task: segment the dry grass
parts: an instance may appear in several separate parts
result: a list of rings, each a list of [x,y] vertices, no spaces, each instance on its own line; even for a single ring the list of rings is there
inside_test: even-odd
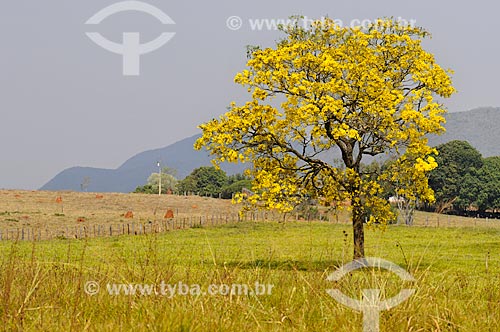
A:
[[[162,220],[169,209],[173,211],[176,218],[207,217],[224,215],[233,215],[239,212],[240,206],[233,205],[230,200],[225,200],[194,196],[158,195],[110,193],[87,193],[63,191],[59,192],[37,191],[0,190],[0,229],[31,228],[35,229],[39,228],[60,229],[64,227],[82,225],[88,226],[128,222],[145,222]],[[416,212],[415,226],[434,227],[500,227],[500,222],[493,220],[470,218],[423,212]],[[337,215],[323,215],[324,219],[337,223],[350,223],[350,215],[346,210]],[[133,219],[127,219],[124,215],[129,211],[133,211]],[[269,214],[265,218],[279,220],[280,216]],[[297,215],[289,214],[286,220],[295,220]],[[62,202],[56,202],[60,196]]]
[[[479,227],[496,228],[500,228],[500,220],[494,219],[473,218],[450,215],[443,215],[434,213],[417,211],[414,225],[417,226],[440,227]]]
[[[105,238],[40,241],[0,241],[0,325],[7,331],[127,331],[361,331],[361,314],[339,304],[325,292],[334,285],[326,281],[326,276],[352,257],[352,229],[347,211],[337,217],[330,217],[331,222],[245,222],[216,227],[200,227],[178,232]],[[411,299],[394,309],[381,314],[381,331],[500,331],[500,229],[499,222],[418,212],[416,216],[416,227],[390,226],[383,232],[372,228],[366,231],[366,255],[387,259],[409,271],[416,279],[416,293]],[[178,218],[236,213],[239,207],[231,205],[231,201],[197,197],[163,196],[132,194],[106,194],[63,192],[0,191],[0,228],[25,227],[45,227],[58,228],[66,225],[134,222],[163,219],[166,210],[172,209]],[[269,284],[275,286],[269,296],[178,296],[114,295],[107,292],[107,285],[119,283],[126,285],[144,284],[158,285],[162,280],[170,284],[199,284],[205,289],[212,284]],[[347,294],[359,295],[360,287],[371,288],[372,279],[354,275],[336,285]],[[399,281],[377,275],[375,286],[391,296],[403,287]],[[87,281],[96,281],[102,287],[99,295],[91,296],[83,291]],[[123,219],[127,211],[134,211],[134,219]],[[78,223],[77,218],[86,218],[85,223]],[[62,203],[55,202],[58,197],[62,197]]]
[[[170,208],[174,213],[175,217],[191,217],[234,214],[238,212],[238,207],[231,204],[231,200],[224,200],[194,196],[189,196],[161,195],[163,196],[140,194],[60,192],[2,190],[0,194],[0,229],[31,227],[36,228],[40,227],[57,228],[80,224],[83,218],[86,225],[113,223],[126,221],[125,214],[129,211],[133,211],[133,218],[129,220],[139,222],[162,220]],[[62,199],[61,203],[56,202],[58,197]]]
[[[415,277],[416,282],[406,284],[392,274],[382,271],[357,271],[336,283],[328,282],[326,276],[351,259],[350,225],[319,222],[243,222],[219,227],[194,228],[185,231],[141,236],[31,242],[0,241],[0,330],[11,331],[228,331],[362,331],[362,314],[340,304],[327,294],[326,289],[336,288],[354,298],[360,298],[361,289],[379,288],[385,298],[395,295],[403,288],[415,289],[415,294],[405,302],[380,315],[381,331],[500,331],[500,229],[411,227],[389,226],[385,232],[368,230],[366,248],[368,256],[384,258],[402,267]],[[210,285],[259,284],[273,285],[272,293],[264,296],[246,295],[242,296],[176,293],[172,297],[154,293],[110,293],[108,285],[158,285],[163,281],[170,285],[200,285],[204,292]],[[93,296],[85,293],[87,281],[97,282],[101,292]]]

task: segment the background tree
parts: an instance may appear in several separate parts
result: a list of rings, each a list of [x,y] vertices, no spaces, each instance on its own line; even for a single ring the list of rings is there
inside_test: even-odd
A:
[[[252,189],[252,182],[251,178],[242,174],[236,174],[228,177],[225,185],[222,189],[222,193],[221,198],[226,199],[232,199],[234,194],[242,192],[243,188]]]
[[[283,28],[286,37],[278,42],[275,48],[249,49],[248,68],[236,76],[235,82],[246,87],[251,94],[252,99],[241,106],[232,103],[228,112],[220,117],[200,126],[204,135],[194,144],[197,149],[204,147],[215,157],[214,162],[252,162],[253,190],[256,194],[248,199],[253,202],[260,201],[267,208],[289,211],[305,197],[323,197],[326,203],[351,201],[355,259],[364,256],[364,216],[366,209],[370,211],[369,223],[385,224],[393,216],[380,184],[384,180],[396,180],[403,174],[406,180],[400,190],[400,194],[419,195],[421,199],[430,201],[434,198],[427,181],[427,173],[438,165],[432,155],[434,151],[427,143],[426,134],[443,132],[443,106],[434,101],[434,96],[449,97],[454,91],[449,74],[436,63],[433,56],[422,48],[420,41],[429,34],[421,28],[402,26],[392,20],[380,20],[366,29],[342,27],[336,25],[333,20],[328,19],[313,23],[310,29],[305,29],[297,23]],[[394,172],[384,172],[375,178],[361,170],[361,162],[365,156],[375,156],[384,153],[395,155]],[[341,156],[341,163],[332,162],[324,152],[337,150]]]
[[[161,187],[162,193],[167,192],[173,192],[176,188],[178,181],[176,177],[176,170],[166,167],[162,168],[161,177]],[[158,192],[160,173],[152,173],[148,179],[148,184],[155,188],[156,188],[156,193]]]
[[[436,212],[441,213],[452,208],[465,210],[476,198],[472,194],[471,187],[477,179],[476,171],[482,167],[483,161],[481,154],[466,141],[462,141],[454,140],[438,146],[436,148],[439,154],[436,159],[439,166],[430,173],[429,178],[429,184],[435,193],[436,203]]]
[[[86,192],[90,184],[91,180],[91,178],[87,176],[88,177],[84,177],[82,183],[80,185],[81,191],[85,191]]]
[[[176,188],[179,181],[175,176],[176,170],[166,167],[162,169],[161,175],[162,183],[162,187],[161,189],[162,193],[173,192]],[[159,173],[152,173],[148,178],[146,185],[142,186],[136,188],[135,193],[139,193],[158,194],[159,186],[159,177],[160,179]]]
[[[479,212],[483,213],[487,210],[495,211],[500,210],[500,157],[491,157],[483,159],[483,166],[478,170],[468,175],[464,182],[464,186],[461,194],[469,198],[472,204],[477,208]]]
[[[227,180],[227,176],[225,172],[212,166],[203,166],[196,169],[184,179],[178,183],[177,190],[182,193],[186,192],[190,192],[202,195],[208,195],[216,197],[222,192],[222,188],[226,185]]]

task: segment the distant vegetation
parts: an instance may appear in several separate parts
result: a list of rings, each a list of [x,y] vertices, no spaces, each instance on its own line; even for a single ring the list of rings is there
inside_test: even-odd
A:
[[[438,167],[429,174],[429,184],[435,194],[436,201],[432,204],[416,204],[415,208],[423,210],[467,216],[498,217],[500,209],[500,156],[483,158],[481,153],[466,141],[455,140],[450,142],[438,145],[436,148],[439,153],[436,157]],[[183,195],[192,194],[227,199],[231,199],[235,193],[242,192],[243,188],[252,189],[252,181],[249,177],[239,174],[229,176],[222,170],[218,170],[214,167],[203,166],[196,169],[182,180],[175,178],[176,171],[167,167],[162,170],[162,193],[174,193]],[[139,187],[133,192],[137,193],[158,194],[158,173],[152,173],[145,185]],[[388,160],[381,164],[376,162],[362,166],[366,172],[376,174],[389,167],[393,160]],[[396,195],[396,188],[391,183],[385,183],[385,192],[391,195]],[[399,211],[400,214],[406,211]]]
[[[473,217],[500,217],[500,156],[495,156],[484,158],[480,152],[467,141],[454,140],[435,147],[439,154],[435,157],[438,167],[429,173],[429,185],[434,192],[435,202],[431,204],[425,204],[417,200],[412,202],[402,197],[397,197],[397,186],[389,181],[381,183],[386,193],[386,199],[392,196],[395,203],[409,203],[403,209],[402,204],[397,204],[399,217],[403,219],[406,224],[410,224],[414,209]],[[394,160],[388,159],[381,163],[377,162],[367,165],[363,165],[364,171],[376,176],[390,167]],[[405,212],[409,215],[404,216]]]
[[[174,192],[179,181],[178,180],[175,175],[177,174],[176,170],[166,167],[162,169],[161,176],[161,190],[163,194]],[[159,185],[160,173],[152,173],[149,177],[147,183],[143,186],[137,187],[134,193],[158,194],[159,189]]]
[[[488,216],[500,210],[500,157],[493,157],[483,158],[480,152],[473,147],[468,142],[456,140],[437,146],[439,154],[436,158],[439,166],[430,173],[429,184],[435,193],[436,201],[432,208],[441,213],[446,212],[464,215],[473,215]]]
[[[217,197],[225,199],[231,199],[234,194],[242,191],[243,188],[251,189],[251,179],[245,175],[239,174],[228,176],[223,170],[208,166],[202,166],[194,170],[188,176],[181,180],[176,179],[172,170],[168,168],[164,169],[162,175],[162,193],[175,193],[183,195],[192,194],[203,196]],[[147,185],[137,187],[134,193],[158,194],[159,188],[159,173],[154,173],[149,177]]]

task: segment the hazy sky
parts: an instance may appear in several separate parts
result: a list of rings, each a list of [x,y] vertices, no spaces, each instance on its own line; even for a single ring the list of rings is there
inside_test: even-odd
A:
[[[244,68],[247,44],[269,46],[281,36],[275,29],[252,30],[251,24],[260,19],[284,19],[297,14],[313,18],[325,16],[341,20],[346,26],[354,20],[372,19],[384,16],[402,17],[428,29],[434,36],[425,46],[435,54],[441,66],[455,69],[454,82],[459,92],[446,103],[451,111],[463,111],[482,106],[500,106],[500,95],[497,82],[500,75],[500,52],[498,15],[500,7],[497,1],[372,1],[277,1],[262,0],[242,1],[176,1],[144,0],[160,9],[175,21],[176,25],[163,25],[155,17],[139,12],[122,12],[109,17],[96,26],[84,25],[87,20],[102,9],[117,2],[105,0],[14,0],[0,3],[0,188],[37,189],[66,167],[83,166],[114,168],[136,153],[164,146],[197,133],[196,125],[221,114],[232,100],[243,100],[246,91],[233,83],[233,75]],[[141,76],[124,76],[122,70],[122,56],[103,49],[88,38],[85,32],[98,32],[108,39],[121,44],[123,32],[139,32],[142,43],[153,40],[164,32],[176,32],[175,36],[161,49],[140,57]],[[236,19],[228,21],[231,16],[241,17],[241,29],[233,30],[240,22]]]

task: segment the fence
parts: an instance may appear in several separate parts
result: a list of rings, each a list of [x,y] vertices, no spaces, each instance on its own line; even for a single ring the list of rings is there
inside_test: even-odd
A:
[[[443,228],[444,227],[476,227],[499,228],[500,226],[500,220],[492,218],[477,218],[465,217],[450,215],[437,215],[423,216],[417,217],[414,226]]]
[[[195,215],[191,216],[182,216],[169,219],[159,220],[144,222],[127,222],[100,224],[88,224],[68,225],[56,228],[42,227],[21,227],[6,229],[0,229],[0,241],[5,240],[11,240],[32,241],[56,239],[66,239],[71,238],[78,239],[96,237],[109,237],[123,235],[138,235],[160,233],[177,230],[203,226],[215,226],[242,221],[265,221],[270,220],[277,221],[284,220],[285,215],[288,220],[312,220],[312,218],[305,217],[301,217],[297,214],[290,214],[284,215],[280,213],[269,211],[251,211],[241,215],[237,213],[206,216]]]
[[[62,239],[73,238],[78,239],[96,237],[109,237],[123,235],[139,235],[161,233],[176,230],[207,226],[215,226],[238,222],[244,220],[237,214],[231,215],[221,215],[177,218],[167,219],[159,221],[139,222],[129,222],[101,224],[78,225],[62,227],[57,229],[28,227],[0,230],[0,241],[4,240],[29,241],[49,240],[58,238]]]
[[[0,229],[0,241],[5,240],[37,241],[42,240],[75,238],[75,239],[118,236],[123,235],[139,235],[160,233],[197,227],[216,226],[245,221],[285,221],[308,221],[312,220],[329,222],[333,223],[350,224],[350,220],[330,214],[317,216],[314,218],[302,217],[298,214],[284,214],[266,211],[252,211],[242,215],[236,214],[228,214],[205,216],[191,216],[145,222],[129,222],[79,225],[67,226],[55,229],[39,227],[23,227],[7,229]],[[415,220],[414,227],[491,227],[500,228],[500,220],[492,219],[466,218],[447,215],[421,216]]]

